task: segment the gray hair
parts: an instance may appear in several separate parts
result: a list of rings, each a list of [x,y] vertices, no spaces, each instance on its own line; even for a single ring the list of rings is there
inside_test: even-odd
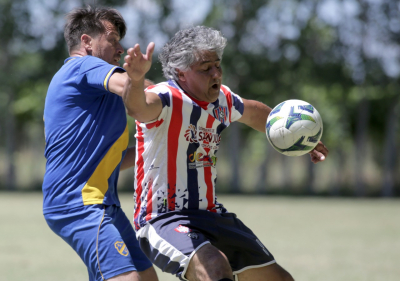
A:
[[[226,38],[222,36],[220,31],[204,26],[197,26],[178,31],[169,42],[165,44],[159,56],[159,59],[162,65],[163,74],[166,79],[171,79],[178,80],[177,72],[176,69],[183,71],[187,70],[195,63],[199,60],[201,51],[215,51],[219,59],[222,59],[223,52],[226,45]]]

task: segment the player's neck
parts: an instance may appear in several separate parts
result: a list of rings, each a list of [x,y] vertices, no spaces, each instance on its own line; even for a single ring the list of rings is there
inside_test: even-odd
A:
[[[86,54],[80,50],[74,50],[76,51],[71,51],[69,55],[71,56],[69,57],[82,57],[86,55],[88,54]]]

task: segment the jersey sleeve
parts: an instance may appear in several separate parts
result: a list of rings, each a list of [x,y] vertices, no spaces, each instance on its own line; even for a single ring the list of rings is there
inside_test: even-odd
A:
[[[232,99],[232,113],[231,120],[232,122],[236,121],[241,118],[243,114],[244,108],[243,102],[240,96],[232,92],[231,91]]]
[[[160,97],[162,104],[162,110],[160,114],[157,119],[147,122],[141,124],[145,125],[148,129],[154,128],[152,127],[157,127],[163,123],[163,121],[166,117],[170,108],[171,100],[171,94],[169,88],[162,83],[159,84],[150,86],[145,89],[145,92],[150,92],[155,93]]]
[[[112,65],[96,57],[91,56],[87,56],[87,58],[82,64],[80,68],[77,82],[88,87],[96,89],[102,91],[94,91],[96,92],[89,91],[86,93],[98,93],[104,94],[104,90],[105,91],[109,92],[108,86],[109,80],[112,74],[116,71],[125,72],[125,71],[122,67]]]
[[[229,87],[222,85],[221,88],[225,95],[228,101],[228,105],[230,106],[230,112],[231,116],[230,117],[230,121],[232,122],[236,121],[242,117],[244,110],[244,106],[242,98],[238,95],[231,91]]]

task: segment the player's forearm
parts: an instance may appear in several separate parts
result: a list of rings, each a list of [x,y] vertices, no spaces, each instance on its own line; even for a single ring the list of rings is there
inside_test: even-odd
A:
[[[131,81],[130,85],[127,86],[126,93],[124,100],[127,110],[128,115],[141,122],[148,122],[157,119],[162,109],[162,105],[161,100],[157,94],[150,92],[144,92],[143,88],[143,84],[141,84]]]
[[[124,103],[127,109],[128,114],[133,117],[135,118],[135,116],[133,116],[136,112],[140,111],[141,108],[146,106],[146,102],[144,90],[144,76],[143,79],[138,81],[134,81],[128,77],[123,90],[123,95],[122,95]]]
[[[124,95],[123,94],[124,87],[128,78],[128,75],[124,72],[114,72],[111,76],[109,80],[108,85],[109,91],[120,96]]]
[[[127,82],[124,88],[123,98],[125,106],[126,106],[128,115],[139,121],[144,122],[152,120],[148,118],[148,104],[146,100],[146,96],[144,92],[144,76],[143,79],[138,81],[134,81],[128,78]]]
[[[129,168],[134,166],[135,164],[135,157],[136,147],[134,146],[130,147],[128,147],[127,150],[126,154],[124,158],[121,163],[120,169],[121,171]]]
[[[249,100],[243,99],[244,105],[244,111],[241,119],[238,120],[238,121],[247,125],[258,131],[265,133],[266,119],[267,121],[268,116],[271,111],[270,107],[260,102],[253,100]]]
[[[154,49],[154,43],[150,42],[146,50],[146,54],[141,53],[139,44],[137,44],[132,48],[128,49],[125,58],[124,68],[127,72],[129,78],[125,84],[123,98],[128,114],[132,117],[141,122],[147,122],[156,119],[161,111],[162,105],[158,95],[150,93],[144,93],[144,76],[149,71],[151,64],[151,59]]]

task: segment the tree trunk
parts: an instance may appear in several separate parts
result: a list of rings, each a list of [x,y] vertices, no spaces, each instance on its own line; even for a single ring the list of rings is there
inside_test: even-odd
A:
[[[358,110],[358,115],[356,131],[356,146],[355,151],[356,155],[355,172],[355,194],[360,197],[366,194],[365,188],[365,184],[363,170],[365,160],[367,137],[368,129],[367,129],[369,118],[369,101],[364,97],[360,102]]]
[[[266,150],[263,161],[262,162],[259,168],[259,174],[256,186],[256,193],[261,194],[265,194],[268,190],[267,182],[268,172],[268,165],[270,162],[270,157],[272,157],[271,153],[273,149],[270,145]]]
[[[310,160],[308,163],[308,176],[306,188],[306,194],[309,195],[314,195],[315,193],[315,164]]]
[[[239,174],[240,170],[239,164],[240,160],[239,154],[240,156],[240,130],[239,126],[236,121],[230,125],[229,148],[231,160],[230,162],[231,164],[231,172],[232,170],[230,181],[230,192],[235,193],[239,193],[240,191],[240,178]]]
[[[7,169],[6,182],[5,182],[7,190],[15,190],[16,188],[15,160],[15,116],[13,110],[14,96],[12,91],[8,89],[7,92],[8,97],[8,101],[6,111],[7,112],[5,120],[6,142],[6,149]]]
[[[385,148],[384,159],[383,181],[382,192],[382,196],[387,197],[393,196],[394,182],[395,175],[396,155],[396,134],[398,130],[399,111],[400,111],[399,101],[399,97],[396,97],[390,108],[386,124],[385,143],[384,150]]]

